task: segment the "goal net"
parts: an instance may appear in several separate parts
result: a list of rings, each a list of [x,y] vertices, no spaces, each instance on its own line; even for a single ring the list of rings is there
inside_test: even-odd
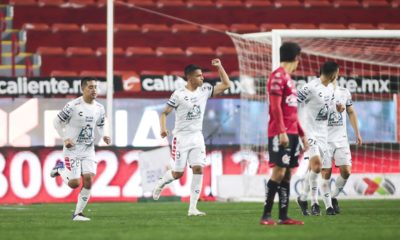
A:
[[[339,62],[340,67],[340,76],[338,80],[339,85],[345,87],[351,92],[354,106],[357,113],[363,142],[361,147],[356,146],[354,133],[348,119],[348,135],[351,146],[353,181],[347,185],[348,196],[354,194],[376,196],[400,196],[395,173],[400,173],[400,153],[399,146],[400,132],[398,128],[400,121],[399,100],[398,95],[400,88],[400,31],[332,30],[275,30],[271,32],[239,35],[228,33],[235,44],[238,56],[242,89],[241,98],[241,151],[255,153],[259,156],[259,162],[268,162],[267,145],[268,105],[268,96],[266,92],[266,85],[270,72],[279,66],[279,47],[282,42],[290,41],[298,43],[302,49],[301,59],[297,71],[292,74],[298,89],[304,84],[314,78],[319,76],[319,68],[327,60]],[[300,166],[295,174],[300,179],[308,164],[300,159]],[[262,132],[253,132],[254,117],[264,127]],[[269,174],[271,170],[266,167],[259,174]],[[333,168],[333,172],[337,173],[338,169]],[[298,186],[291,186],[295,188],[294,196]]]

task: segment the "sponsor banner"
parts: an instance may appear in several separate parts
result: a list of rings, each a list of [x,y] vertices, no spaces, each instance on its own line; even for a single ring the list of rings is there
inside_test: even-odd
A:
[[[47,97],[61,95],[81,95],[80,85],[81,77],[29,77],[31,78],[23,77],[4,77],[0,79],[0,96],[12,97],[21,96],[45,96]],[[99,80],[98,85],[98,92],[101,97],[101,95],[105,96],[107,91],[107,84],[105,78],[96,77]],[[119,77],[114,77],[114,91],[121,91],[122,89],[121,81]]]
[[[0,98],[0,147],[5,146],[21,147],[40,146],[50,147],[63,144],[53,126],[53,120],[59,112],[70,99],[53,98],[49,99],[37,98]],[[259,144],[266,140],[267,133],[268,107],[267,102],[251,101],[243,101],[239,99],[227,98],[213,98],[208,101],[204,115],[203,132],[206,144],[215,145],[222,145]],[[119,147],[131,146],[136,147],[149,147],[166,146],[171,138],[162,138],[159,134],[159,120],[161,112],[165,109],[167,99],[114,99],[113,110],[114,125],[112,138],[115,145]],[[354,106],[357,112],[361,134],[365,143],[395,143],[397,134],[396,119],[396,105],[394,101],[355,101]],[[167,128],[171,131],[174,127],[175,115],[170,114],[167,121]],[[348,127],[348,134],[351,144],[356,140],[352,128]],[[241,128],[247,128],[247,134],[244,138]],[[100,103],[105,104],[105,99],[99,99]]]
[[[400,198],[400,177],[398,173],[366,174],[355,173],[351,175],[346,185],[338,197],[340,199],[365,199]],[[218,191],[218,197],[221,199],[231,201],[237,201],[249,199],[264,201],[266,185],[270,176],[255,175],[251,176],[245,175],[222,175],[218,177],[217,187]],[[291,177],[291,199],[296,199],[302,191],[302,187],[304,179],[302,175],[296,174]],[[333,174],[330,183],[331,190],[333,190],[335,185],[335,181],[339,174]],[[322,199],[321,193],[319,190],[319,198]]]
[[[75,202],[79,193],[79,189],[72,190],[61,181],[60,177],[50,178],[50,172],[57,160],[63,160],[63,154],[61,148],[39,148],[1,148],[0,153],[0,204],[52,202]],[[170,169],[173,163],[167,150],[158,155],[157,163],[155,169],[149,162],[154,160],[150,158],[144,159],[140,157],[146,149],[128,148],[109,148],[99,147],[96,151],[96,159],[98,163],[97,172],[93,183],[91,202],[106,201],[135,201],[139,198],[151,196],[150,187],[145,184],[154,184],[155,176],[165,171],[166,162],[170,162],[166,167]],[[206,199],[212,196],[228,196],[232,194],[254,197],[264,197],[265,177],[270,176],[271,170],[268,165],[268,155],[242,151],[237,147],[215,147],[211,149],[208,147],[205,167],[203,171],[204,177],[201,197]],[[399,168],[396,164],[397,158],[389,161],[377,159],[364,159],[365,165],[354,165],[353,172],[342,196],[355,197],[399,197],[400,181]],[[173,182],[163,191],[162,196],[178,196],[184,198],[189,197],[192,172],[188,166],[182,179]],[[294,169],[292,183],[292,197],[297,196],[300,190],[303,172],[301,168]],[[235,176],[240,179],[236,181],[231,179],[224,184],[218,180],[226,176]],[[385,167],[379,169],[366,167],[378,162]],[[337,177],[338,171],[335,167],[333,180]],[[248,179],[243,182],[242,177]]]
[[[372,77],[361,77],[355,78],[342,76],[338,80],[339,85],[348,89],[351,93],[358,94],[384,94],[397,93],[400,87],[399,84],[400,78],[396,76],[386,77],[382,76]],[[185,85],[186,81],[182,77],[173,75],[140,75],[141,90],[142,92],[153,93],[164,93],[165,96],[169,96],[169,93],[180,87]],[[266,84],[266,78],[254,78],[247,76],[231,76],[231,80],[233,84],[231,88],[224,93],[227,95],[232,95],[238,97],[242,93],[246,93],[252,95],[257,93],[261,94],[265,94],[265,87],[259,87]],[[297,89],[299,89],[308,82],[316,78],[316,76],[295,76],[293,79],[295,80]],[[215,85],[220,79],[215,77],[211,78],[206,77],[205,81]],[[126,91],[133,91],[132,85],[126,85]],[[133,78],[130,82],[137,82],[136,78]],[[139,90],[136,87],[136,92]]]
[[[76,202],[79,189],[72,190],[61,181],[60,177],[50,178],[50,172],[57,160],[63,159],[62,150],[57,148],[1,148],[0,153],[0,204],[32,203],[45,202]],[[140,165],[144,164],[140,156],[143,151],[138,149],[98,148],[96,152],[96,159],[98,163],[97,174],[95,178],[91,193],[91,202],[102,201],[135,201],[141,197],[149,197],[152,193],[143,190],[143,183],[154,180],[154,176],[149,178],[151,169]],[[261,162],[254,158],[250,159],[237,148],[226,148],[222,149],[215,149],[207,154],[205,167],[203,172],[204,178],[201,197],[217,196],[216,183],[216,178],[223,174],[265,174],[269,171],[265,161]],[[183,198],[189,197],[192,172],[189,166],[181,179],[173,182],[163,191],[162,196],[179,196]],[[169,169],[172,163],[169,155],[158,156],[170,162]],[[140,174],[144,169],[148,171],[147,175]]]
[[[169,96],[171,92],[175,91],[176,89],[186,85],[186,80],[179,76],[173,75],[140,75],[141,87],[141,92],[154,92],[152,93],[160,92],[165,92],[165,96]],[[225,95],[239,95],[241,91],[240,81],[239,77],[231,77],[230,79],[233,83],[229,89],[224,92]],[[209,78],[205,77],[205,82],[209,82],[213,85],[217,84],[221,79],[213,77]]]
[[[349,77],[345,77],[341,76],[337,81],[339,86],[346,88],[352,93],[363,94],[379,94],[398,93],[400,88],[399,83],[400,77],[396,76],[386,77],[382,76],[370,77],[359,77],[355,78]],[[302,76],[297,76],[293,78],[295,80],[297,89],[300,89],[303,85],[312,80],[316,78],[315,76],[310,76],[306,77]]]

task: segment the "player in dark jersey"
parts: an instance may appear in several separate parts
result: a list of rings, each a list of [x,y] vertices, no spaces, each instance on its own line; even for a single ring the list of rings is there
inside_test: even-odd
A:
[[[289,75],[296,70],[299,61],[301,49],[298,44],[291,42],[284,42],[280,48],[280,67],[271,73],[267,86],[267,90],[269,97],[269,115],[270,117],[268,129],[268,147],[270,162],[272,169],[272,175],[267,184],[266,189],[266,199],[263,214],[259,224],[266,225],[276,225],[277,223],[271,218],[271,212],[275,196],[278,191],[279,198],[279,219],[278,224],[299,225],[303,225],[304,222],[292,219],[288,217],[288,211],[291,173],[291,169],[298,166],[298,157],[300,150],[299,135],[305,149],[309,147],[298,119],[297,108],[297,94],[295,84]]]

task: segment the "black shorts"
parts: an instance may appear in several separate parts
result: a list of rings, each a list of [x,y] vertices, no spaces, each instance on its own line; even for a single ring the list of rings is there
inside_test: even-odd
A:
[[[298,166],[298,159],[300,151],[299,136],[294,134],[288,134],[289,141],[289,145],[286,149],[279,144],[279,135],[272,137],[268,138],[269,165],[272,167],[277,166],[285,168],[293,168]]]

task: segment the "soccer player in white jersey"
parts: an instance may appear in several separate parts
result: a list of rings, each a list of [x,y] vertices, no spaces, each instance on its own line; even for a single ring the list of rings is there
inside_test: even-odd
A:
[[[75,99],[67,103],[64,108],[60,111],[54,120],[54,126],[64,143],[63,151],[64,155],[64,161],[58,161],[50,173],[51,177],[61,176],[64,183],[74,189],[79,187],[81,176],[83,180],[83,185],[79,194],[75,211],[72,217],[73,221],[88,221],[91,219],[84,216],[82,213],[88,202],[90,197],[90,193],[94,177],[96,173],[97,165],[95,158],[95,151],[94,147],[95,137],[102,138],[106,144],[111,144],[111,138],[107,136],[103,136],[103,131],[105,115],[105,111],[103,106],[95,100],[97,96],[97,80],[94,78],[83,78],[81,81],[82,96]]]
[[[309,165],[310,169],[309,176],[309,182],[311,190],[311,201],[312,207],[310,212],[314,215],[320,215],[320,209],[317,198],[318,184],[317,178],[322,168],[322,161],[328,157],[328,118],[334,95],[334,88],[331,83],[338,77],[338,65],[334,62],[325,62],[321,68],[321,76],[318,78],[304,85],[298,93],[298,102],[301,104],[305,103],[300,109],[300,121],[308,138],[309,145],[309,149],[306,154],[309,158]],[[326,207],[326,211],[327,215],[335,215],[331,200],[329,185],[325,186],[324,183],[321,188],[322,194],[324,195],[323,199]],[[297,200],[298,204],[302,209],[304,216],[307,209],[307,192],[305,188]],[[343,111],[344,109],[339,105],[337,105],[338,111]]]
[[[160,117],[161,135],[164,139],[168,134],[166,123],[167,115],[175,109],[175,127],[173,132],[172,149],[172,156],[175,161],[174,166],[170,171],[169,169],[158,182],[153,191],[153,199],[158,200],[162,190],[167,184],[182,177],[188,161],[193,173],[193,177],[191,185],[190,204],[188,212],[188,216],[201,216],[206,214],[197,209],[197,204],[202,187],[203,175],[203,168],[205,164],[205,149],[204,138],[202,132],[203,118],[208,98],[218,95],[230,87],[231,82],[219,59],[213,59],[211,63],[218,71],[221,82],[214,87],[211,84],[202,82],[204,79],[201,68],[192,64],[187,66],[184,71],[187,82],[185,86],[174,91]]]
[[[351,165],[352,167],[351,154],[347,135],[346,118],[345,113],[336,111],[333,106],[328,119],[329,153],[328,158],[324,159],[322,166],[322,172],[321,172],[323,180],[329,186],[332,170],[332,160],[335,159],[335,166],[339,167],[340,171],[340,175],[336,179],[334,188],[332,194],[332,204],[336,214],[340,213],[339,203],[338,205],[337,197],[344,187],[351,173]],[[357,115],[352,103],[351,93],[345,88],[337,86],[337,81],[334,82],[335,89],[334,93],[335,103],[344,106],[349,118],[351,124],[355,133],[357,146],[361,146],[362,142],[362,138],[359,129]]]

